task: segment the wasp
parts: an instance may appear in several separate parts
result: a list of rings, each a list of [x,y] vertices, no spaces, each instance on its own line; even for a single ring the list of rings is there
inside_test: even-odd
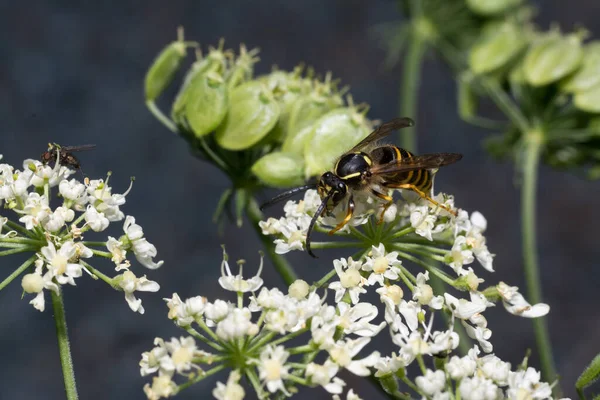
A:
[[[316,187],[322,201],[308,227],[306,242],[306,247],[309,254],[316,258],[310,247],[310,236],[317,219],[325,212],[330,213],[339,204],[346,200],[346,214],[343,220],[328,233],[333,234],[341,229],[351,220],[355,209],[354,192],[365,192],[385,202],[383,212],[394,203],[389,191],[395,189],[404,189],[412,191],[433,204],[455,214],[452,210],[434,200],[431,196],[432,192],[434,175],[440,167],[454,163],[461,159],[463,155],[456,153],[436,153],[417,155],[391,144],[377,144],[380,140],[396,130],[415,125],[411,118],[398,118],[381,125],[338,159],[332,171],[325,172],[315,184],[307,185],[284,192],[262,205],[261,209],[290,197],[296,193]]]
[[[81,171],[80,161],[71,153],[75,152],[89,150],[93,149],[97,145],[93,144],[74,146],[61,146],[55,143],[48,144],[48,150],[41,154],[41,162],[45,164],[55,164],[58,158],[58,163]]]

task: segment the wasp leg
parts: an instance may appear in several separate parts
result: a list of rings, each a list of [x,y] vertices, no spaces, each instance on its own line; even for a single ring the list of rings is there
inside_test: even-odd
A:
[[[393,204],[393,200],[392,196],[387,195],[383,193],[377,191],[373,189],[371,189],[371,193],[377,197],[386,201],[386,203],[383,208],[382,212],[379,218],[377,223],[378,225],[383,223],[383,221],[384,215],[388,208]]]
[[[393,185],[387,185],[387,187],[398,189],[406,189],[411,190],[418,194],[422,198],[427,200],[433,204],[447,211],[455,216],[459,215],[454,211],[450,209],[446,206],[439,203],[419,189],[413,184],[395,184]]]
[[[349,222],[352,217],[355,208],[355,204],[352,195],[350,195],[347,206],[347,210],[346,215],[343,221],[338,224],[335,228],[328,232],[329,235],[333,235],[333,234],[341,229]]]

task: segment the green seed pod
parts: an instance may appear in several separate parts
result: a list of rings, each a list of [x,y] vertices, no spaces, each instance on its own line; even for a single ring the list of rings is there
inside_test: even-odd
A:
[[[247,51],[245,44],[240,44],[240,53],[235,60],[231,69],[231,70],[227,76],[228,88],[230,91],[241,84],[252,79],[254,65],[259,59],[257,56],[259,52],[257,48]]]
[[[168,86],[172,80],[187,52],[187,47],[197,45],[194,43],[186,43],[183,39],[183,29],[178,29],[178,40],[170,44],[157,56],[147,73],[145,79],[145,97],[146,101],[154,101],[164,90]]]
[[[520,53],[527,45],[526,36],[522,28],[513,23],[503,23],[501,24],[493,24],[487,34],[477,41],[471,49],[469,56],[469,64],[472,71],[476,74],[484,74],[497,70],[506,65]]]
[[[279,106],[273,96],[260,81],[251,81],[243,84],[231,91],[229,95],[229,110],[223,122],[216,131],[216,141],[222,147],[229,150],[243,150],[251,147],[267,135],[277,122],[280,112]]]
[[[586,90],[575,93],[573,100],[576,107],[581,110],[592,113],[600,113],[600,83],[593,86]]]
[[[305,142],[304,151],[304,157],[306,165],[305,174],[306,177],[315,176],[333,168],[335,162],[343,153],[351,148],[370,133],[370,129],[363,115],[357,112],[355,108],[349,107],[344,107],[333,110],[324,115],[315,122],[314,126]]]
[[[304,161],[301,155],[282,152],[274,152],[266,155],[259,159],[251,168],[252,172],[264,183],[269,186],[276,187],[289,187],[301,185],[304,181]]]
[[[399,388],[398,382],[396,378],[392,373],[389,373],[385,375],[378,378],[379,382],[384,390],[388,393],[393,394],[397,393],[397,392]]]
[[[467,0],[466,2],[468,7],[474,12],[481,15],[486,16],[490,16],[497,15],[503,13],[508,10],[517,6],[523,1],[521,0]]]
[[[280,106],[280,115],[277,124],[269,136],[276,142],[282,142],[287,135],[288,131],[288,123],[292,106],[303,94],[311,90],[311,84],[309,80],[301,77],[302,68],[298,67],[292,72],[278,71],[274,71],[267,75],[260,77],[259,81],[264,82],[265,84],[273,94]]]
[[[583,54],[580,35],[576,34],[570,34],[563,37],[559,32],[553,31],[539,38],[529,50],[525,58],[523,66],[526,78],[528,83],[534,86],[541,86],[549,84],[565,77],[576,70],[580,65],[582,60]]]
[[[588,44],[584,47],[583,52],[585,56],[583,59],[581,68],[573,75],[565,80],[561,88],[563,90],[571,93],[585,91],[600,83],[600,42],[596,41]]]
[[[221,74],[212,71],[195,78],[188,91],[185,109],[185,114],[189,125],[196,137],[201,137],[215,130],[221,123],[225,117],[228,108],[227,95],[227,85]]]
[[[288,120],[287,129],[288,133],[282,146],[283,151],[292,152],[298,154],[304,154],[304,145],[311,131],[316,120],[331,109],[327,103],[316,99],[310,95],[305,95],[298,99],[291,107]]]

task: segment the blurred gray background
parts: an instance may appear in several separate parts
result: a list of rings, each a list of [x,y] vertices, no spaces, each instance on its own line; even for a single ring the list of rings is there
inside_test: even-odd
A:
[[[174,38],[177,25],[185,25],[187,38],[208,46],[225,37],[230,48],[242,42],[261,49],[257,74],[268,72],[274,63],[287,70],[303,61],[322,73],[330,71],[350,87],[356,101],[371,104],[370,118],[385,120],[397,116],[397,99],[401,66],[386,71],[382,66],[385,54],[370,33],[375,24],[401,19],[393,0],[275,2],[271,1],[125,1],[115,2],[0,2],[0,153],[12,165],[19,165],[24,158],[37,158],[49,141],[67,144],[96,143],[96,150],[80,155],[87,176],[102,177],[111,169],[114,191],[124,192],[132,175],[137,178],[123,210],[143,226],[148,239],[156,245],[165,265],[157,271],[147,271],[137,264],[133,270],[161,283],[159,294],[141,294],[147,313],[142,316],[129,311],[121,293],[85,276],[64,291],[74,360],[81,399],[143,399],[142,385],[150,379],[139,377],[139,354],[151,348],[154,337],[179,336],[183,333],[168,321],[162,297],[203,295],[213,300],[223,294],[216,281],[220,274],[221,244],[225,243],[232,259],[246,258],[248,274],[257,266],[260,244],[247,224],[240,232],[231,225],[220,238],[210,217],[221,193],[229,183],[216,169],[192,157],[184,141],[174,136],[152,117],[143,104],[142,89],[144,74],[157,53]],[[552,306],[549,322],[558,368],[568,395],[574,396],[573,383],[584,365],[600,350],[600,312],[597,307],[599,275],[597,237],[599,184],[542,168],[539,191],[539,250],[546,302]],[[488,219],[488,245],[496,255],[496,274],[480,274],[490,283],[504,280],[524,289],[519,232],[519,193],[515,187],[516,175],[511,165],[492,162],[479,145],[485,133],[460,121],[456,114],[455,85],[447,68],[432,56],[424,64],[419,115],[415,115],[421,152],[444,151],[461,152],[466,156],[459,164],[442,172],[436,188],[456,195],[459,207],[481,211]],[[61,399],[64,393],[50,302],[45,313],[36,312],[21,296],[21,287],[17,280],[0,293],[1,399]],[[496,354],[515,365],[534,344],[530,321],[510,316],[499,306],[487,313]],[[541,3],[538,20],[545,27],[555,20],[567,31],[580,23],[598,37],[600,12],[596,2],[548,0]],[[323,252],[317,262],[300,253],[291,258],[300,262],[299,273],[309,281],[320,277],[336,254]],[[180,399],[208,398],[215,380],[182,392]],[[19,256],[0,259],[1,276],[7,276],[20,262]],[[267,286],[283,285],[268,263],[263,276]],[[367,382],[354,387],[365,398],[378,398]],[[324,390],[312,391],[313,398],[331,398]],[[119,225],[110,233],[119,235]],[[109,264],[99,266],[111,272]]]

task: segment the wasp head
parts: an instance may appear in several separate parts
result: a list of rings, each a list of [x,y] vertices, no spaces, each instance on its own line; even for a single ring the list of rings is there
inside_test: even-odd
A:
[[[346,195],[348,188],[346,184],[343,180],[336,175],[331,172],[327,172],[322,175],[317,186],[317,190],[321,198],[324,199],[331,194],[330,199],[330,205],[327,206],[329,211],[342,201]]]

